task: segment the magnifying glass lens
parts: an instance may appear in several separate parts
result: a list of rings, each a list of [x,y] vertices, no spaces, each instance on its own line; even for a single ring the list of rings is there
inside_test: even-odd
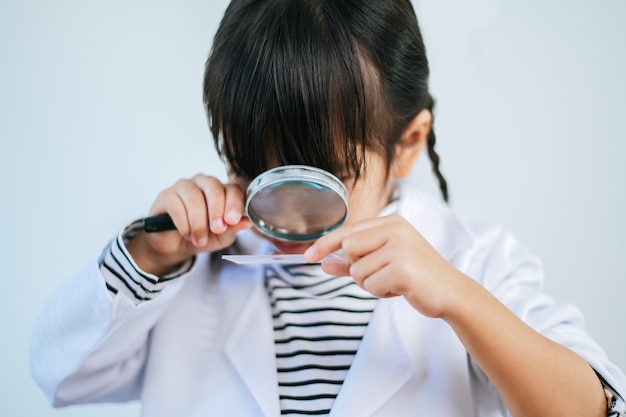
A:
[[[252,182],[248,189],[247,214],[251,221],[260,231],[273,238],[291,241],[312,241],[342,225],[347,216],[347,193],[341,181],[328,172],[316,168],[304,166],[283,166],[263,173]]]

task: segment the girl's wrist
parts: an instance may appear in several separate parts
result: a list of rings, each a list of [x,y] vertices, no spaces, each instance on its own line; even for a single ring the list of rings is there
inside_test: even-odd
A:
[[[458,271],[458,282],[455,290],[451,292],[450,299],[450,306],[442,318],[461,338],[470,337],[477,331],[483,331],[483,325],[488,322],[492,324],[498,323],[510,318],[511,312],[492,294],[474,279]],[[466,336],[461,337],[461,333]]]
[[[445,321],[455,320],[455,318],[460,316],[472,306],[474,294],[473,295],[475,281],[452,266],[448,263],[444,261],[431,269],[432,279],[430,283],[418,282],[422,279],[417,278],[417,282],[410,286],[407,291],[403,293],[408,302],[419,312],[427,317],[443,319]]]
[[[174,255],[168,255],[155,251],[148,242],[148,238],[145,232],[141,232],[126,244],[127,250],[137,266],[144,272],[157,276],[164,276],[176,269],[180,264],[188,259],[188,256],[182,256],[178,254]]]
[[[468,318],[476,305],[482,299],[485,289],[473,279],[460,271],[453,268],[450,278],[451,283],[448,288],[445,307],[440,318],[452,325]]]

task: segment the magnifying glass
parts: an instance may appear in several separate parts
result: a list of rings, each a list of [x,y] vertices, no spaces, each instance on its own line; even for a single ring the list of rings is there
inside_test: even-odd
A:
[[[341,226],[347,218],[348,210],[347,191],[344,185],[336,176],[318,168],[302,165],[286,165],[269,170],[256,177],[248,186],[245,213],[255,227],[265,235],[278,240],[301,242],[312,241]],[[165,214],[144,218],[144,230],[149,233],[176,229],[169,215]]]

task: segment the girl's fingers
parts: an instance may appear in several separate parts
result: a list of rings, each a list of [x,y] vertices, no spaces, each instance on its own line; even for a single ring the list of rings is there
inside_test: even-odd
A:
[[[347,236],[343,239],[341,247],[345,255],[352,264],[361,258],[379,249],[389,240],[388,229],[379,227],[379,226],[375,224],[370,227],[359,230]]]
[[[187,238],[190,238],[191,231],[186,207],[183,201],[172,186],[170,188],[163,190],[159,195],[150,211],[150,215],[157,215],[165,212],[169,214],[179,234]]]
[[[169,214],[177,230],[149,235],[149,239],[143,239],[151,248],[151,253],[157,254],[157,263],[169,263],[171,259],[177,262],[187,257],[204,251],[209,252],[221,249],[232,244],[235,240],[237,233],[252,226],[248,218],[242,217],[244,206],[244,194],[237,185],[224,185],[217,179],[202,175],[197,175],[190,179],[181,179],[172,186],[160,192],[150,210],[150,215]]]
[[[234,242],[236,234],[241,231],[252,227],[252,223],[248,219],[244,217],[235,225],[229,226],[226,232],[218,235],[214,235],[215,239],[219,242],[219,247],[221,248],[229,246]]]
[[[361,287],[363,282],[369,275],[387,265],[390,258],[386,256],[386,252],[383,247],[386,241],[381,232],[373,235],[369,232],[379,230],[375,228],[369,229],[350,235],[343,240],[341,257],[346,259],[334,261],[332,256],[331,258],[322,262],[322,268],[326,273],[331,275],[352,276]]]
[[[204,192],[193,181],[181,180],[175,186],[176,192],[184,203],[189,224],[190,229],[188,234],[183,234],[182,229],[180,233],[184,236],[190,236],[193,243],[197,246],[204,246],[208,241],[209,228],[207,210],[207,205]]]
[[[341,261],[327,260],[321,264],[323,271],[327,274],[335,276],[350,276],[350,268],[351,264],[347,261]]]
[[[305,251],[304,255],[307,262],[315,263],[330,254],[341,249],[344,238],[352,233],[354,226],[350,224],[345,224],[339,228],[321,237]]]
[[[245,195],[242,189],[237,184],[227,184],[225,187],[225,207],[224,220],[227,225],[232,226],[236,225],[241,221],[245,207]]]
[[[316,262],[328,255],[342,248],[351,262],[363,255],[370,252],[383,244],[386,238],[381,232],[385,232],[385,226],[390,222],[385,218],[376,218],[352,224],[347,224],[332,232],[318,239],[305,253],[305,257],[308,262]]]
[[[202,191],[204,200],[205,201],[204,205],[208,213],[205,218],[208,218],[208,227],[212,233],[217,234],[223,233],[227,227],[224,221],[225,189],[223,184],[215,178],[202,175],[197,175],[192,180],[197,187]]]
[[[360,258],[351,265],[349,270],[350,274],[359,285],[363,287],[363,283],[371,276],[383,269],[393,260],[393,254],[389,255],[387,249],[383,248],[373,252],[371,252],[367,255]]]
[[[376,297],[383,298],[398,296],[404,292],[400,289],[395,287],[395,280],[389,278],[394,275],[393,274],[391,266],[388,265],[370,275],[362,282],[361,287]]]
[[[235,234],[239,231],[249,228],[251,224],[248,219],[242,217],[245,207],[245,195],[241,188],[235,184],[222,184],[218,179],[201,175],[197,175],[192,179],[195,185],[201,190],[204,195],[205,204],[208,214],[206,215],[208,228],[212,234],[216,236],[221,245],[226,245],[231,244]]]

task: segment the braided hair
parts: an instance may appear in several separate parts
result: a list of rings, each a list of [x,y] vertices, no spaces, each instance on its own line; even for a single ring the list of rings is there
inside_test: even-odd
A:
[[[433,126],[432,125],[427,138],[427,150],[429,158],[430,159],[433,173],[437,179],[442,197],[445,202],[449,201],[448,187],[447,182],[440,169],[440,159],[439,154],[435,151],[436,137]],[[431,103],[428,108],[431,113],[433,113],[434,101],[431,97]]]

